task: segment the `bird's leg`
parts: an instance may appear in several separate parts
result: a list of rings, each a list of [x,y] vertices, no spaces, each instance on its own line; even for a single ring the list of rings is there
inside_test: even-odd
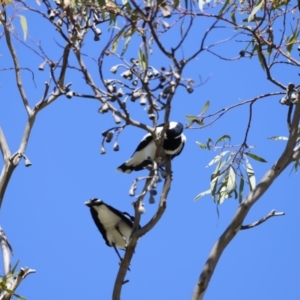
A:
[[[125,238],[119,229],[119,228],[117,225],[115,228],[121,236],[123,239],[125,243],[125,249],[127,247],[128,243],[127,239]]]
[[[121,236],[123,239],[125,243],[125,248],[126,248],[129,242],[127,240],[123,235],[119,229],[117,225],[115,228]],[[120,259],[120,263],[121,263],[123,259],[121,257],[115,246],[115,244],[113,244],[113,246],[118,255]],[[129,267],[128,266],[128,270],[131,271]]]

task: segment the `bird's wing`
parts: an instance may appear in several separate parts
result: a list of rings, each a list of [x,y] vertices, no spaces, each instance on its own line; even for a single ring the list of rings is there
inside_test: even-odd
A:
[[[107,245],[111,247],[111,246],[106,236],[106,232],[102,224],[99,220],[98,213],[94,207],[91,207],[90,212],[91,210],[91,214],[95,224],[100,232]]]

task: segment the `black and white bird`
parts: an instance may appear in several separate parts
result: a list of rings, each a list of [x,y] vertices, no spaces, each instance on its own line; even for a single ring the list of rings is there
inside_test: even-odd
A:
[[[125,212],[122,212],[107,204],[101,200],[96,198],[85,202],[85,205],[89,207],[93,219],[96,225],[107,245],[114,248],[121,261],[122,259],[117,249],[117,248],[125,250],[129,242],[130,237],[133,226],[134,221],[134,217]]]
[[[142,139],[140,143],[133,154],[131,158],[117,168],[117,172],[118,171],[126,173],[130,173],[133,171],[139,171],[145,168],[149,165],[151,165],[155,155],[156,149],[157,148],[152,136],[149,132]],[[163,143],[163,148],[166,154],[171,156],[172,160],[176,155],[177,156],[181,153],[184,147],[186,141],[186,137],[183,133],[183,125],[178,122],[169,122],[169,129],[166,131]],[[157,126],[156,131],[157,135],[159,135],[163,128],[165,124],[160,124],[162,125]]]

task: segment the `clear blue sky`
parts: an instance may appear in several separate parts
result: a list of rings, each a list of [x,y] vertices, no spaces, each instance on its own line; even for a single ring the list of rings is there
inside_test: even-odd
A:
[[[127,128],[120,136],[120,152],[114,152],[111,145],[107,145],[107,154],[100,156],[101,132],[115,125],[110,114],[98,115],[99,102],[93,100],[76,98],[69,100],[62,97],[38,115],[26,153],[32,163],[31,168],[25,168],[22,161],[12,177],[2,206],[0,223],[14,249],[13,263],[20,259],[20,266],[27,266],[37,270],[37,274],[29,275],[16,292],[30,300],[75,299],[110,299],[118,267],[118,259],[113,249],[106,246],[95,226],[84,201],[97,197],[122,211],[133,213],[131,204],[134,199],[127,194],[133,179],[139,175],[147,175],[146,171],[128,175],[116,172],[116,167],[128,159],[145,132],[135,128]],[[195,141],[205,142],[209,137],[215,140],[223,134],[231,134],[233,144],[241,144],[247,124],[248,106],[243,106],[227,114],[212,126],[201,130],[186,130],[187,144],[182,154],[173,161],[174,176],[165,214],[156,227],[139,241],[127,278],[131,281],[123,287],[122,300],[144,300],[189,299],[202,268],[213,245],[232,218],[238,204],[237,200],[229,199],[219,207],[221,217],[217,216],[216,205],[209,195],[197,202],[192,201],[196,195],[209,187],[210,174],[213,169],[204,167],[218,152],[200,150]],[[249,213],[245,223],[251,223],[263,217],[273,209],[285,212],[286,216],[273,218],[253,229],[240,232],[224,252],[213,276],[206,296],[207,300],[300,299],[299,281],[300,273],[300,261],[299,222],[300,204],[298,195],[299,175],[292,172],[290,166]],[[279,91],[276,87],[267,82],[256,57],[235,62],[222,61],[206,52],[197,57],[185,71],[184,77],[189,78],[208,80],[191,95],[179,88],[172,106],[171,120],[185,122],[185,114],[198,114],[206,101],[211,100],[211,112],[263,93]],[[276,160],[285,146],[285,142],[269,141],[267,137],[277,135],[287,135],[286,117],[287,109],[278,103],[280,96],[262,100],[254,105],[253,121],[248,143],[257,147],[252,151],[268,160],[267,164],[252,162],[258,181]],[[12,152],[16,151],[26,122],[26,114],[17,91],[13,71],[0,72],[0,122]],[[31,68],[35,72],[35,86],[28,71],[23,72],[26,91],[32,106],[39,101],[43,93],[44,83],[49,77],[49,68],[42,72],[36,71],[42,61],[19,44],[15,44],[23,67]],[[60,52],[54,41],[63,42],[45,21],[32,16],[28,21],[29,34],[42,44],[48,55],[56,60]],[[96,58],[105,43],[105,37],[96,44],[90,34],[82,51]],[[186,55],[200,41],[207,24],[202,21],[192,35],[185,46]],[[298,80],[297,69],[278,69],[277,78],[284,84]],[[244,44],[225,43],[218,48],[218,52],[228,56],[237,56]],[[71,72],[65,82],[73,82],[74,91],[88,92],[81,75]],[[0,42],[0,68],[11,67],[12,63],[2,38]],[[134,117],[151,125],[143,108],[136,103],[130,105]],[[150,63],[158,69],[170,63],[155,50]],[[146,202],[146,212],[142,217],[142,226],[151,218],[157,207],[158,199],[153,206]],[[232,34],[229,30],[212,36],[209,41],[216,41]],[[96,66],[89,61],[90,70],[99,83]],[[128,50],[127,59],[138,54],[134,46]],[[114,58],[106,62],[108,71],[117,62]],[[167,35],[165,39],[170,45],[177,36]],[[107,73],[108,79],[118,76]],[[19,28],[18,17],[14,23]]]

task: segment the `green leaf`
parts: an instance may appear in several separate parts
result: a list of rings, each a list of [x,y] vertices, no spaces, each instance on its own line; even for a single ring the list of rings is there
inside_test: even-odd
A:
[[[199,147],[203,149],[207,149],[207,146],[203,144],[200,142],[196,141],[196,143]]]
[[[19,259],[14,266],[11,271],[11,273],[15,273],[17,267],[20,261]]]
[[[250,189],[250,191],[252,191],[256,185],[256,183],[255,174],[253,169],[250,163],[248,162],[250,161],[246,161],[246,171],[249,183]]]
[[[242,175],[240,179],[239,190],[239,203],[241,203],[243,199],[244,182],[244,179]]]
[[[27,21],[25,17],[26,16],[20,15],[20,21],[23,33],[24,40],[26,40],[28,34],[28,30]]]
[[[206,144],[208,149],[210,150],[210,143],[214,142],[212,141],[209,137]]]
[[[226,0],[222,8],[218,14],[219,16],[223,14],[224,11],[230,2],[230,0]]]
[[[236,10],[235,9],[231,11],[230,15],[233,22],[234,23],[236,24],[236,19],[235,14]]]
[[[194,199],[194,201],[196,201],[200,199],[202,197],[211,193],[211,192],[210,188],[209,190],[207,190],[198,194]]]
[[[226,155],[229,151],[224,151],[222,152],[216,156],[210,161],[206,167],[208,167],[212,165],[221,160],[222,157]]]
[[[218,201],[217,202],[218,204],[222,204],[227,197],[228,199],[228,194],[226,188],[226,184],[225,179],[219,190],[217,194],[219,195]]]
[[[106,3],[106,1],[104,0],[97,0],[97,2],[101,8],[105,7]]]
[[[216,141],[215,145],[216,145],[220,142],[223,141],[224,142],[228,139],[230,141],[231,141],[231,137],[228,135],[224,135],[222,136]]]
[[[210,187],[210,191],[213,197],[215,195],[215,191],[216,191],[217,184],[221,176],[219,171],[217,172],[212,174],[211,176]]]
[[[173,2],[174,8],[178,7],[178,6],[180,2],[180,0],[173,0]]]
[[[228,175],[227,186],[226,186],[228,194],[229,193],[231,193],[234,189],[235,191],[236,183],[236,174],[234,169],[230,166],[229,168]]]
[[[112,46],[111,52],[114,53],[116,52],[118,45],[119,37],[118,37],[113,41]]]
[[[132,36],[129,36],[126,40],[123,47],[122,51],[120,55],[123,56],[125,53],[129,45],[129,43],[131,39]]]
[[[201,112],[200,115],[204,114],[208,109],[210,105],[210,101],[207,101],[203,107]]]
[[[140,48],[138,54],[140,64],[142,68],[142,70],[146,71],[147,67],[147,65],[146,58],[144,53]]]
[[[299,31],[297,25],[288,40],[288,43],[286,49],[287,47],[287,53],[289,56],[291,52],[294,45],[297,40],[298,34],[299,36]]]
[[[261,162],[265,162],[263,163],[267,162],[265,159],[258,156],[252,153],[248,152],[244,152],[244,154],[250,157],[255,160]]]
[[[264,2],[264,0],[260,0],[258,4],[254,7],[251,13],[248,18],[248,22],[251,22],[253,19],[255,14],[259,11],[262,6]]]
[[[279,141],[286,140],[284,141],[288,140],[288,138],[284,136],[271,136],[273,137],[268,137],[268,139]]]

